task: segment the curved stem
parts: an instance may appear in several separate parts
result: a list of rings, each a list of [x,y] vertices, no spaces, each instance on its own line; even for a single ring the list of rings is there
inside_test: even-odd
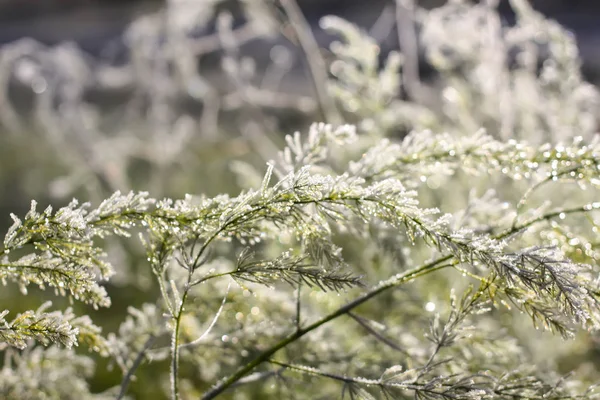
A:
[[[536,183],[527,190],[522,197],[518,203],[516,209],[516,214],[512,226],[513,228],[517,225],[520,214],[519,213],[526,203],[529,198],[532,194],[534,192],[542,186],[556,179],[561,176],[565,175],[578,170],[581,166],[577,165],[576,167],[572,167],[557,174],[547,176],[546,178]]]
[[[512,227],[499,234],[494,237],[496,239],[503,239],[522,231],[537,223],[549,220],[553,218],[559,217],[562,215],[573,214],[592,211],[590,210],[600,208],[600,203],[597,207],[595,202],[594,204],[586,204],[586,205],[569,208],[560,209],[546,213],[528,221],[516,226],[512,226]]]
[[[181,325],[181,318],[183,314],[183,308],[189,292],[189,287],[184,291],[175,321],[175,325],[172,337],[171,356],[172,354],[171,371],[171,385],[172,399],[179,400],[178,374],[179,364],[179,333]]]
[[[192,287],[198,285],[207,281],[214,278],[222,277],[231,275],[236,272],[234,269],[233,271],[229,271],[221,273],[213,274],[205,276],[194,281],[189,283],[190,287]]]
[[[408,356],[409,354],[407,351],[391,340],[380,333],[372,327],[369,324],[365,319],[359,316],[352,312],[348,312],[348,316],[352,318],[355,321],[362,327],[371,335],[376,338],[379,342],[383,343],[389,347],[404,354],[404,355]]]
[[[312,29],[295,0],[280,0],[281,5],[288,17],[290,24],[301,48],[305,55],[312,79],[312,83],[319,101],[320,110],[327,122],[332,123],[340,123],[340,118],[339,113],[333,100],[327,92],[327,81],[328,81],[326,64],[321,54],[318,43],[312,33]]]
[[[398,43],[402,52],[406,57],[401,76],[404,87],[412,99],[419,101],[421,94],[421,85],[419,73],[419,55],[418,42],[415,24],[415,7],[414,0],[396,0],[396,23]]]
[[[147,340],[142,348],[139,352],[131,367],[129,369],[123,378],[122,383],[121,381],[120,391],[116,399],[119,400],[123,398],[127,390],[129,384],[134,374],[137,369],[141,364],[144,358],[145,353],[153,344],[157,337],[152,334]]]

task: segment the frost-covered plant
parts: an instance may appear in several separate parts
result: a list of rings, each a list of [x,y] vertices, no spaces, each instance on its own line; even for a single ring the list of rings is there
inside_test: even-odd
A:
[[[471,7],[468,2],[456,1],[420,16],[423,27],[422,38],[425,44],[426,55],[443,78],[441,82],[443,115],[451,120],[453,127],[459,131],[478,129],[483,126],[494,136],[504,139],[525,139],[531,142],[557,141],[579,136],[588,138],[596,132],[597,126],[598,93],[594,87],[582,79],[576,41],[572,34],[556,23],[535,12],[526,0],[511,0],[510,4],[516,14],[516,25],[509,27],[503,26],[500,15],[495,10],[498,1],[490,0]]]
[[[600,205],[596,202],[567,206],[556,200],[551,210],[529,215],[515,206],[512,219],[487,219],[485,227],[471,228],[468,210],[452,215],[419,205],[417,190],[405,188],[403,181],[418,190],[408,168],[438,162],[423,150],[442,142],[464,161],[447,170],[448,175],[464,172],[475,176],[498,173],[514,179],[501,162],[506,146],[516,146],[524,153],[503,162],[522,172],[519,178],[534,181],[561,175],[563,164],[544,163],[546,147],[539,149],[520,143],[505,144],[480,135],[468,154],[460,154],[462,141],[431,134],[421,137],[429,146],[417,146],[412,135],[401,142],[394,160],[364,156],[339,173],[325,167],[330,146],[343,146],[354,137],[352,126],[332,127],[322,124],[312,126],[307,144],[296,137],[282,153],[279,161],[269,164],[261,186],[234,197],[225,196],[154,200],[145,193],[112,196],[94,209],[74,202],[56,212],[31,210],[23,220],[16,218],[4,241],[3,279],[16,281],[25,289],[30,283],[57,288],[57,292],[94,305],[110,305],[96,280],[111,271],[97,241],[113,234],[128,236],[131,230],[138,231],[147,252],[149,268],[161,290],[160,313],[154,305],[131,311],[138,322],[129,321],[107,342],[100,339],[125,372],[121,396],[144,357],[164,357],[164,352],[154,342],[170,335],[170,385],[172,398],[182,397],[182,377],[192,387],[195,380],[181,375],[192,366],[216,363],[210,376],[225,376],[203,395],[211,399],[230,387],[269,377],[294,387],[288,376],[292,372],[339,382],[343,392],[429,398],[500,398],[516,395],[532,398],[591,396],[591,388],[570,378],[561,379],[528,362],[500,316],[512,307],[529,314],[535,325],[568,337],[580,329],[595,331],[599,325],[598,281],[594,263],[583,263],[570,259],[557,244],[546,243],[542,235],[532,248],[529,231],[572,215],[593,217]],[[40,310],[22,315],[6,326],[5,343],[23,348],[27,339],[70,345],[77,342],[78,334],[99,335],[90,323]],[[334,244],[339,236],[353,237],[377,247],[380,233],[401,247],[413,242],[423,253],[399,265],[387,255],[356,268],[344,258],[344,247]],[[598,144],[578,142],[561,156],[570,171],[576,165],[596,171],[564,176],[580,183],[592,183],[600,165],[598,155],[586,158],[583,153],[597,154]],[[422,286],[441,273],[444,279],[431,282],[439,287],[456,286],[464,293],[459,300],[453,293],[449,306],[440,303],[438,312],[427,318],[426,313],[436,311],[437,302],[425,301],[434,293]],[[392,320],[414,321],[390,338],[385,332],[386,317],[378,310],[368,311],[370,303],[389,304]],[[209,316],[200,304],[222,296],[221,306],[203,328],[198,322]],[[364,330],[362,343],[343,326],[353,321]],[[288,295],[272,304],[263,286],[274,288]],[[344,299],[320,295],[332,291],[345,292]],[[243,296],[230,298],[231,283]],[[322,386],[317,392],[328,393],[334,386]],[[232,279],[225,290],[215,284]],[[218,354],[207,358],[206,345]],[[263,297],[255,302],[245,292]],[[326,338],[316,334],[321,328],[328,332]],[[380,355],[378,346],[392,348]],[[255,321],[263,307],[264,320]],[[498,351],[499,361],[490,356]]]
[[[171,164],[192,140],[176,135],[175,147],[148,151],[159,173],[156,198],[143,191],[117,192],[92,205],[74,200],[65,207],[39,210],[35,201],[24,216],[14,215],[0,251],[0,276],[5,285],[16,285],[25,296],[32,288],[53,289],[56,299],[14,314],[8,309],[0,312],[0,345],[5,356],[0,375],[0,392],[4,398],[124,398],[128,395],[181,398],[334,398],[499,399],[574,399],[599,397],[593,357],[573,360],[567,352],[583,355],[596,349],[600,324],[599,231],[600,141],[595,124],[595,90],[581,79],[574,45],[562,28],[536,14],[524,1],[512,2],[519,18],[516,27],[502,27],[491,1],[474,7],[458,0],[428,12],[416,9],[413,15],[426,54],[439,72],[438,84],[443,94],[442,105],[431,105],[411,89],[409,100],[399,100],[404,88],[402,56],[393,52],[381,68],[376,42],[350,23],[331,17],[322,22],[325,28],[340,35],[345,44],[334,44],[330,78],[315,70],[323,60],[309,51],[315,43],[293,1],[281,0],[280,9],[295,26],[295,37],[308,56],[318,93],[316,103],[327,119],[343,118],[352,124],[313,123],[306,132],[287,136],[282,150],[257,168],[252,159],[234,164],[243,188],[216,195],[162,196],[160,182]],[[133,50],[134,79],[153,96],[149,113],[137,117],[153,126],[157,147],[165,143],[158,128],[186,123],[172,115],[173,84],[192,90],[197,75],[182,45],[195,43],[191,22],[207,22],[206,10],[172,1],[164,12],[139,20],[128,32],[129,41],[139,40]],[[235,36],[229,16],[218,18],[218,37],[228,57],[223,66],[242,97],[252,92],[238,63]],[[107,281],[128,269],[128,262],[140,265],[132,279],[152,280],[130,305],[110,300],[137,286],[113,288]],[[547,39],[547,61],[540,71],[509,63],[509,55],[533,56],[540,35]],[[255,147],[272,141],[257,128],[262,110],[250,108],[240,130]],[[105,365],[98,357],[107,357],[118,378],[91,390],[90,377]],[[270,2],[246,2],[255,18],[269,17]],[[181,80],[153,81],[154,74],[173,64]],[[491,36],[447,40],[467,26]],[[529,94],[547,100],[548,108],[516,105]],[[118,328],[98,312],[86,308],[115,310],[123,321]],[[155,52],[153,39],[173,45],[173,52]],[[113,257],[122,242],[131,243],[132,254]],[[491,70],[501,91],[489,89]],[[64,296],[74,303],[71,309],[60,306]],[[76,353],[74,346],[87,347],[93,354]],[[551,71],[560,74],[547,86]],[[112,143],[120,137],[97,136]],[[507,100],[510,108],[493,108]],[[188,183],[198,179],[191,169]]]

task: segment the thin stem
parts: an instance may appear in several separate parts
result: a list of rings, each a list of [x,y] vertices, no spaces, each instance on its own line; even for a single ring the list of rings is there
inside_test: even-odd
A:
[[[340,117],[335,104],[326,91],[328,79],[326,65],[317,42],[312,33],[312,28],[303,15],[301,10],[295,0],[280,0],[281,5],[285,11],[295,35],[301,48],[305,55],[312,79],[313,85],[318,99],[321,112],[326,121],[330,123],[336,123],[340,122]]]
[[[299,331],[301,326],[301,290],[302,280],[300,280],[299,279],[297,288],[296,309],[296,330]]]
[[[392,341],[378,332],[372,327],[361,317],[351,312],[348,312],[348,316],[349,316],[354,320],[370,334],[376,338],[379,341],[385,344],[393,349],[402,353],[408,356],[408,352]]]
[[[269,363],[302,373],[330,379],[348,384],[356,384],[362,386],[376,386],[380,388],[388,387],[401,389],[410,390],[415,392],[415,398],[425,398],[417,395],[426,393],[435,394],[435,398],[452,399],[457,397],[452,394],[445,395],[444,389],[456,388],[457,384],[450,382],[441,382],[436,386],[431,387],[429,385],[416,382],[412,383],[404,382],[386,382],[381,379],[373,379],[358,377],[352,377],[326,372],[315,368],[299,365],[295,365],[275,360],[268,360]],[[513,392],[515,389],[527,387],[513,385],[507,388],[497,388],[492,385],[491,392],[504,398],[523,399],[535,400],[552,399],[556,400],[569,399],[582,399],[588,397],[582,396],[556,396],[550,397],[547,395],[553,393],[552,389],[544,394],[531,396],[532,395],[522,396]],[[483,378],[490,382],[490,375],[476,374],[472,374],[469,378]]]
[[[533,219],[516,226],[514,226],[495,236],[494,239],[503,239],[508,237],[514,234],[522,231],[537,223],[549,220],[553,218],[560,217],[561,215],[576,214],[574,213],[588,212],[597,207],[587,204],[586,205],[569,208],[561,209],[549,212],[539,216]]]
[[[557,174],[553,175],[551,174],[542,180],[536,183],[527,190],[522,197],[518,203],[516,209],[516,214],[512,226],[514,227],[518,222],[519,217],[521,209],[526,205],[527,201],[534,191],[535,191],[545,184],[554,180],[561,176],[568,174],[573,171],[577,171],[582,166],[578,166],[570,168]]]
[[[257,372],[249,375],[237,381],[232,387],[233,388],[246,384],[256,382],[260,380],[265,380],[273,376],[280,375],[281,371],[266,371],[264,372]]]
[[[190,283],[190,287],[192,287],[205,282],[211,279],[221,277],[228,276],[234,273],[236,271],[228,271],[226,272],[208,275],[198,279]]]
[[[179,335],[181,324],[181,320],[183,313],[184,305],[188,295],[189,291],[189,285],[184,291],[181,300],[180,306],[177,313],[174,330],[172,336],[172,341],[171,352],[172,356],[171,371],[171,388],[172,396],[173,400],[178,400],[179,398],[178,376],[179,362]]]
[[[398,41],[402,52],[405,56],[402,74],[404,88],[408,93],[412,99],[419,100],[421,86],[419,72],[419,55],[418,44],[414,20],[414,0],[396,0],[396,14]]]
[[[227,288],[225,295],[222,300],[221,304],[217,312],[205,332],[196,339],[191,342],[182,345],[179,347],[189,347],[194,346],[200,343],[210,332],[216,323],[221,314],[226,303],[228,294],[231,287],[231,281],[230,281]]]
[[[119,400],[123,398],[127,390],[129,384],[134,374],[137,369],[141,364],[144,358],[146,352],[153,344],[157,337],[152,334],[147,340],[142,348],[139,352],[136,358],[131,366],[123,378],[120,387],[120,391],[116,399]]]
[[[515,216],[513,220],[512,227],[516,226],[519,220],[520,212],[527,202],[532,193],[539,188],[552,179],[551,177],[546,177],[546,178],[536,183],[527,190],[521,198],[517,204]]]
[[[365,385],[379,385],[383,384],[378,380],[369,379],[363,378],[354,378],[326,372],[313,368],[290,364],[274,360],[268,360],[269,363],[283,367],[286,369],[294,370],[305,373],[309,374],[323,377],[347,383],[353,383]]]
[[[160,291],[166,306],[172,318],[176,317],[175,316],[173,307],[167,293],[162,276],[157,276],[157,279]]]

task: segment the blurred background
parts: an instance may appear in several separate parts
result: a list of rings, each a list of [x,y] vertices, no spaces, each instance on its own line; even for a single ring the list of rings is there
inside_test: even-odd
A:
[[[155,12],[170,2],[154,0],[0,0],[0,44],[6,44],[25,38],[31,38],[46,45],[55,45],[65,42],[76,43],[85,53],[109,63],[117,63],[126,57],[127,49],[123,35],[130,23],[139,16]],[[584,62],[584,72],[593,79],[598,79],[600,68],[600,2],[581,0],[531,0],[533,7],[558,22],[574,33]],[[298,4],[313,29],[320,44],[325,47],[331,38],[320,33],[318,22],[321,17],[331,14],[340,16],[365,28],[371,28],[386,10],[392,17],[394,0],[297,0]],[[508,24],[515,19],[507,0],[501,0],[499,7]],[[431,8],[442,5],[446,0],[417,0],[420,7]],[[239,10],[239,1],[227,0],[218,5],[222,9]],[[171,0],[172,4],[193,4],[196,0]],[[208,26],[196,33],[200,36],[208,33],[212,27]],[[397,46],[392,40],[388,44],[388,50]],[[258,52],[266,47],[255,46],[251,48]],[[394,32],[384,32],[394,39]],[[386,21],[384,17],[380,22],[384,25]]]
[[[255,141],[249,157],[258,152],[261,159],[272,158],[283,133],[304,126],[311,120],[327,120],[324,111],[318,109],[323,96],[310,78],[318,67],[305,57],[309,49],[297,35],[293,22],[277,1],[223,0],[0,0],[0,132],[4,141],[10,140],[4,132],[41,132],[41,139],[62,155],[68,170],[76,162],[84,170],[61,178],[40,177],[49,171],[29,172],[12,191],[11,199],[19,198],[18,191],[49,193],[56,199],[65,199],[87,184],[106,190],[138,188],[161,190],[164,180],[156,176],[151,187],[129,178],[130,173],[157,176],[144,171],[150,155],[152,164],[167,169],[199,125],[204,142],[225,137],[227,130],[244,143]],[[337,15],[357,24],[374,39],[380,49],[379,60],[384,60],[390,51],[400,49],[407,59],[419,58],[414,64],[425,83],[436,80],[420,40],[416,40],[417,49],[402,49],[411,39],[399,44],[396,23],[395,0],[296,0],[300,17],[311,31],[321,54],[320,63],[327,64],[334,57],[327,49],[334,38],[319,27],[320,18],[327,15]],[[600,2],[581,0],[535,0],[530,3],[538,10],[573,33],[579,50],[584,78],[593,83],[600,83]],[[256,120],[258,110],[261,114],[261,125],[269,124],[271,146],[262,142],[258,147],[257,130],[242,123],[244,132],[239,136],[239,118],[249,112]],[[487,0],[499,9],[503,24],[511,26],[516,20],[507,0]],[[402,95],[433,108],[440,90],[435,88],[416,100],[407,89]],[[445,4],[445,0],[420,0],[415,3],[426,10]],[[6,216],[20,201],[0,204],[0,215]],[[473,41],[481,32],[459,32],[470,37],[456,40]],[[320,81],[328,74],[325,65],[320,65]],[[172,147],[166,150],[160,145],[167,136]],[[163,152],[162,161],[157,161],[155,150]],[[53,158],[42,150],[38,158]],[[143,134],[131,134],[132,125]],[[230,18],[217,18],[225,10]],[[234,152],[245,152],[241,144]],[[19,152],[7,151],[7,158]],[[14,174],[8,173],[7,179],[16,179]],[[87,173],[95,176],[90,184]]]
[[[122,50],[122,35],[129,23],[139,15],[158,10],[165,5],[165,1],[153,0],[0,0],[0,43],[5,44],[26,37],[30,37],[50,46],[65,41],[74,41],[84,50],[95,56],[109,58]],[[575,34],[586,66],[600,68],[600,25],[597,20],[600,16],[600,3],[595,1],[581,0],[532,0],[531,4],[547,16],[556,20]],[[330,14],[338,15],[364,26],[371,24],[379,17],[383,8],[393,6],[394,0],[298,0],[298,4],[313,27],[317,30],[319,17]],[[445,0],[417,0],[420,6],[430,8],[443,4]],[[500,6],[507,19],[511,19],[511,12],[506,0],[502,0]],[[222,6],[235,8],[235,0],[224,1]],[[180,0],[181,4],[195,0]]]

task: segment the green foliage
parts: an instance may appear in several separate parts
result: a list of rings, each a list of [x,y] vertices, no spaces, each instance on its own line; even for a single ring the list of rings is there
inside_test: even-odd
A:
[[[432,89],[423,82],[409,89],[403,79],[407,54],[392,53],[380,67],[377,41],[346,21],[330,16],[321,23],[343,40],[332,45],[331,76],[323,83],[313,69],[314,84],[329,91],[314,101],[327,116],[338,115],[329,108],[335,102],[347,124],[312,123],[303,134],[286,135],[283,149],[257,161],[277,143],[260,102],[239,112],[243,145],[234,137],[192,139],[196,125],[186,117],[176,118],[171,92],[160,85],[180,85],[200,98],[207,110],[218,95],[192,67],[181,45],[194,43],[189,34],[191,17],[171,3],[165,28],[154,20],[163,14],[139,20],[127,32],[135,53],[132,68],[148,73],[144,60],[172,63],[177,73],[141,83],[154,84],[148,115],[134,116],[121,138],[130,144],[116,151],[108,165],[100,162],[105,146],[84,164],[72,146],[64,166],[72,169],[61,187],[71,195],[81,174],[96,182],[85,187],[79,197],[101,200],[38,212],[35,200],[23,217],[13,215],[0,252],[0,276],[6,288],[17,287],[24,299],[37,299],[28,288],[53,289],[57,305],[65,298],[75,304],[63,311],[49,311],[52,302],[5,320],[13,306],[0,313],[0,346],[5,356],[0,373],[0,392],[4,398],[204,398],[230,395],[234,398],[469,399],[597,399],[597,356],[580,357],[597,351],[600,322],[599,234],[600,138],[596,133],[597,91],[580,77],[574,41],[561,27],[537,14],[524,1],[511,1],[519,19],[514,27],[503,27],[491,2],[474,6],[458,0],[431,11],[416,9],[409,19],[419,27],[426,56],[439,73]],[[243,98],[257,92],[236,50],[239,32],[221,15],[216,39],[224,49],[224,72],[237,83],[235,95]],[[315,39],[297,25],[303,22],[290,1],[281,1],[281,9],[273,10],[269,3],[246,2],[250,29],[260,20],[271,30],[277,25],[270,11],[284,11],[304,52]],[[144,29],[151,40],[166,40],[173,48],[150,59],[138,37]],[[141,121],[167,129],[161,134],[155,126],[143,146],[134,126]],[[531,67],[532,56],[537,63],[540,37],[548,42],[541,71]],[[231,166],[241,183],[218,194]],[[192,10],[200,25],[212,20],[212,8]],[[195,160],[194,149],[206,145],[207,166]],[[101,143],[115,143],[119,134],[107,135],[96,126]],[[99,383],[96,378],[108,364],[116,373]],[[427,89],[443,93],[437,104],[427,97]],[[60,110],[41,108],[47,118],[59,118]],[[481,31],[483,35],[460,35],[465,28]],[[130,189],[134,186],[154,189],[156,195]],[[208,194],[182,194],[201,186]],[[217,108],[212,123],[225,125]],[[138,154],[145,154],[147,164],[136,165]],[[317,118],[303,107],[305,120]],[[516,53],[516,66],[507,62]],[[73,350],[79,345],[92,353]]]

